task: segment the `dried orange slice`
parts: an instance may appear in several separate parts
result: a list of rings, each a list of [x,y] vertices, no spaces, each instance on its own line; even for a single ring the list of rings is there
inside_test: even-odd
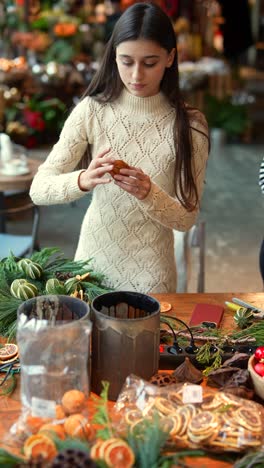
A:
[[[39,459],[41,456],[45,461],[50,461],[57,455],[57,451],[56,447],[54,443],[50,438],[43,434],[39,434],[37,435],[33,435],[29,437],[26,441],[24,445],[24,455],[29,459]]]
[[[105,454],[104,459],[107,464],[110,468],[132,468],[135,462],[135,457],[133,452],[130,446],[126,442],[121,439],[117,440],[119,441],[114,442],[108,446],[105,450]]]
[[[0,349],[0,361],[6,361],[11,359],[15,357],[18,353],[18,346],[15,344],[11,343],[7,343],[1,348]]]
[[[101,443],[100,448],[99,446],[98,451],[99,459],[104,459],[105,457],[105,452],[108,447],[112,444],[120,441],[120,439],[118,438],[109,438]]]
[[[90,457],[94,460],[99,460],[100,458],[100,449],[101,445],[105,442],[102,440],[98,440],[91,448],[90,453]]]
[[[160,302],[160,312],[163,313],[170,311],[172,309],[172,305],[170,303],[166,302]]]

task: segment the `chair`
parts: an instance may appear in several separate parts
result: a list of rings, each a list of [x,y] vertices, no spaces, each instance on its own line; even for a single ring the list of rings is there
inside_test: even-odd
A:
[[[5,227],[5,231],[0,233],[0,259],[8,256],[11,252],[18,257],[30,256],[34,250],[39,250],[38,237],[38,232],[40,215],[39,208],[32,203],[27,197],[23,197],[22,194],[12,195],[8,196],[4,196],[4,201],[3,206],[0,210],[0,216]],[[27,214],[30,214],[29,223],[28,221],[30,233],[26,234],[21,234],[9,232],[10,228],[14,226],[14,224],[19,216],[22,216],[24,221]],[[8,226],[8,233],[7,230],[7,224]],[[10,222],[6,222],[8,219]]]
[[[186,232],[173,231],[174,233],[174,251],[177,270],[177,287],[175,291],[185,293],[190,289],[190,283],[194,284],[195,292],[202,293],[205,291],[205,221],[200,221]]]

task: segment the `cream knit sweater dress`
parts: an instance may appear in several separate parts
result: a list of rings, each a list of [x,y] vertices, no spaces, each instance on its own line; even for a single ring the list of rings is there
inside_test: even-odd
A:
[[[75,260],[92,258],[92,268],[105,274],[108,285],[119,290],[136,291],[144,293],[157,293],[174,292],[176,288],[176,270],[173,243],[173,229],[183,231],[187,230],[195,223],[197,211],[189,213],[175,197],[174,182],[175,155],[173,141],[174,111],[162,93],[146,98],[135,97],[124,90],[118,99],[112,103],[101,104],[89,97],[84,98],[74,109],[66,121],[58,142],[54,146],[46,160],[40,167],[32,183],[30,194],[34,204],[45,205],[68,203],[83,197],[85,193],[78,188],[78,177],[81,172],[74,169],[90,143],[92,157],[109,148],[116,159],[122,159],[130,165],[139,167],[151,178],[152,184],[150,192],[142,202],[112,183],[97,186],[93,191],[92,201],[88,208],[83,220]],[[200,133],[192,130],[192,138],[194,158],[194,169],[200,198],[203,190],[208,150],[208,139]],[[207,133],[207,126],[202,114],[198,120],[192,122],[192,126]]]

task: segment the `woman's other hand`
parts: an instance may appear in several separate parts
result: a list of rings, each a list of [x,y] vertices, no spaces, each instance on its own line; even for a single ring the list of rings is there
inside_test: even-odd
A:
[[[87,169],[80,173],[79,180],[79,186],[81,190],[85,191],[89,191],[96,187],[97,185],[102,184],[106,184],[112,181],[112,179],[108,173],[109,177],[104,177],[105,174],[110,172],[113,168],[113,164],[115,160],[113,156],[109,156],[110,149],[108,149],[98,155],[92,160]]]
[[[151,181],[148,175],[143,172],[142,169],[130,166],[129,169],[125,168],[120,169],[120,174],[114,175],[115,184],[127,192],[135,196],[137,199],[142,200],[146,198],[150,191],[151,185]]]

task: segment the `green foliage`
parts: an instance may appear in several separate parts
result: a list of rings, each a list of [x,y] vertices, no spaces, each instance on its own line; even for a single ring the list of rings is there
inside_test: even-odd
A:
[[[234,468],[263,468],[264,464],[264,451],[262,450],[263,451],[249,453],[242,458],[237,461],[234,465]]]
[[[56,39],[56,40],[47,50],[44,55],[44,63],[49,63],[47,62],[55,61],[61,64],[66,64],[70,62],[73,58],[76,52],[76,51],[70,42],[65,39]]]
[[[221,344],[218,344],[217,349],[217,350],[212,353],[211,350],[211,346],[212,346],[210,342],[206,343],[200,347],[196,355],[196,359],[198,362],[208,366],[204,369],[203,374],[206,376],[212,371],[217,369],[221,367],[222,362],[222,358],[223,352],[221,348]]]
[[[248,125],[249,121],[246,106],[233,104],[229,98],[219,99],[214,96],[210,95],[206,95],[205,100],[205,107],[204,111],[210,128],[219,128],[225,130],[228,136],[234,136],[241,135],[246,129]]]
[[[162,430],[160,418],[158,414],[155,414],[152,421],[146,419],[142,421],[142,424],[138,425],[133,432],[128,434],[128,443],[134,452],[136,459],[136,465],[140,468],[155,468],[171,466],[170,461],[161,458],[161,453],[169,436],[168,432]]]
[[[19,466],[20,462],[22,464],[24,461],[24,459],[13,454],[1,448],[0,449],[0,466],[3,468],[15,467]]]
[[[51,98],[47,99],[44,95],[38,94],[30,98],[30,100],[25,103],[30,110],[40,112],[44,121],[46,125],[46,129],[54,129],[54,125],[57,130],[61,130],[62,127],[65,120],[66,107],[64,103],[60,99],[56,98]]]
[[[100,429],[97,430],[97,437],[102,438],[100,439],[106,440],[109,438],[113,437],[113,431],[111,419],[109,414],[108,405],[108,398],[109,382],[102,381],[102,386],[103,388],[99,398],[93,397],[94,404],[96,409],[93,419],[93,423],[100,425]]]
[[[81,281],[80,284],[83,290],[85,301],[90,302],[99,295],[111,291],[103,283],[105,276],[93,270],[90,265],[91,259],[83,261],[76,261],[65,258],[62,252],[56,247],[45,248],[38,252],[33,253],[30,259],[34,262],[39,264],[43,270],[41,278],[29,280],[38,290],[38,295],[46,295],[46,281],[51,278],[55,278],[59,275],[68,277],[72,277],[89,273],[89,281]],[[21,258],[17,258],[11,253],[8,257],[0,260],[0,334],[6,336],[10,339],[15,336],[16,330],[17,309],[24,302],[11,295],[10,288],[12,282],[16,279],[26,278],[25,273],[19,268],[18,263]]]

